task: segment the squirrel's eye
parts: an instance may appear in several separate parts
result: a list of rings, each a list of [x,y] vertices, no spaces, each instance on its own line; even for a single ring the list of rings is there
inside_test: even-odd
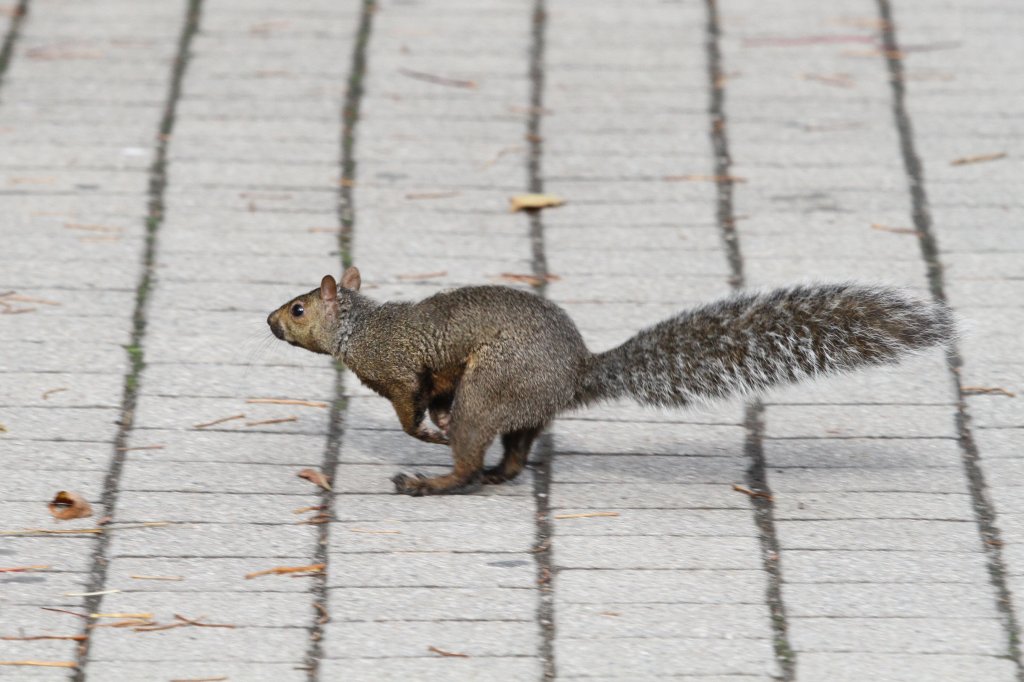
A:
[[[291,314],[295,317],[301,317],[304,313],[304,308],[301,303],[295,303],[291,308]]]

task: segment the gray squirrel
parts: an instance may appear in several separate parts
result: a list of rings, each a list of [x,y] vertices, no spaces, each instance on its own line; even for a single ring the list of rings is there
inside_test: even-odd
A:
[[[328,274],[318,288],[289,301],[268,316],[272,334],[290,344],[335,357],[370,388],[391,401],[405,432],[428,443],[450,444],[455,466],[450,473],[435,477],[400,473],[392,478],[397,492],[412,495],[468,493],[485,484],[512,480],[523,468],[533,441],[558,413],[606,399],[629,397],[645,405],[684,406],[734,395],[757,394],[773,386],[899,360],[903,355],[947,342],[956,334],[953,316],[944,304],[921,300],[899,289],[848,283],[791,286],[766,292],[743,292],[679,314],[643,330],[616,348],[591,354],[571,318],[555,304],[532,293],[501,286],[471,286],[438,293],[419,302],[377,302],[359,292],[361,280],[358,268],[348,267],[339,284]],[[505,451],[499,465],[484,468],[484,452],[499,434]],[[423,423],[427,412],[437,429]]]

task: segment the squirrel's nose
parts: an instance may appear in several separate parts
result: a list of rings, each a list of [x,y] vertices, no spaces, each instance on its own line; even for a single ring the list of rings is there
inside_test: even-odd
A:
[[[267,317],[267,322],[274,336],[281,340],[285,339],[283,330],[279,324],[275,321],[274,313],[272,313]]]

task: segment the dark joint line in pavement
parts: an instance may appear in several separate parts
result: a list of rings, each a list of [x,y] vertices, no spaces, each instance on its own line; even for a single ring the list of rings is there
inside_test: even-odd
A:
[[[17,43],[20,36],[21,28],[29,9],[29,0],[21,0],[13,7],[10,21],[7,32],[0,47],[0,86],[3,86],[3,79],[10,63],[14,52],[14,48]]]
[[[774,503],[767,475],[767,467],[763,448],[765,407],[755,400],[746,406],[744,422],[746,434],[744,450],[750,463],[746,475],[746,485],[761,494],[749,496],[749,503],[753,508],[763,559],[762,564],[767,575],[766,602],[770,612],[775,657],[780,667],[782,682],[792,682],[796,673],[796,657],[788,637],[788,626],[781,588],[782,581],[780,547],[774,516]],[[709,98],[710,138],[715,160],[713,171],[717,193],[716,216],[731,273],[729,282],[733,289],[741,289],[746,283],[743,260],[736,224],[739,219],[734,210],[734,187],[725,102],[726,80],[720,43],[721,29],[716,0],[705,0],[707,16],[706,31],[706,55]]]
[[[1015,665],[1017,682],[1024,682],[1024,665],[1019,634],[1021,622],[1015,610],[1007,580],[1007,568],[1003,555],[1001,533],[995,521],[995,510],[988,496],[985,475],[980,466],[980,454],[972,432],[961,375],[963,360],[955,339],[949,346],[947,361],[956,392],[957,404],[955,419],[962,455],[963,466],[967,478],[982,547],[987,557],[988,572],[995,594],[995,604],[1006,633],[1008,652]],[[943,268],[930,210],[923,164],[917,151],[911,118],[907,107],[904,69],[893,11],[889,0],[876,0],[880,19],[880,37],[883,48],[881,52],[889,74],[894,122],[897,132],[910,195],[912,220],[926,269],[929,287],[934,300],[947,302]]]
[[[367,56],[376,8],[375,0],[363,0],[350,64],[346,90],[340,114],[342,129],[340,155],[341,181],[338,185],[338,243],[341,271],[353,264],[352,241],[355,222],[354,193],[357,165],[355,149],[356,136],[367,69]],[[324,656],[323,641],[326,623],[330,620],[328,592],[328,577],[330,562],[330,523],[315,524],[317,531],[317,543],[313,558],[315,563],[323,564],[325,569],[311,576],[311,620],[308,646],[305,657],[309,682],[318,682],[320,678],[320,665]],[[344,421],[349,399],[345,391],[345,370],[335,365],[334,395],[328,414],[328,431],[320,470],[328,481],[335,481],[344,433]],[[332,515],[335,496],[344,492],[324,489],[318,494],[323,517],[329,519]]]
[[[555,638],[555,607],[554,588],[556,567],[553,560],[553,527],[550,508],[551,466],[554,455],[553,434],[546,433],[537,439],[528,465],[533,473],[533,490],[536,524],[533,554],[537,575],[538,602],[536,618],[540,630],[539,651],[544,679],[556,679]],[[544,193],[543,162],[542,114],[544,102],[547,13],[546,0],[535,0],[528,19],[531,25],[529,59],[530,96],[525,137],[528,151],[526,160],[527,188],[530,193],[540,194]],[[531,267],[534,280],[533,289],[538,296],[546,297],[550,273],[545,246],[544,224],[541,210],[527,211],[531,251]]]
[[[115,514],[120,488],[120,481],[126,460],[129,435],[133,428],[135,411],[139,395],[139,380],[144,366],[143,345],[146,330],[147,310],[156,257],[156,239],[163,217],[168,145],[174,125],[177,104],[180,98],[183,79],[188,65],[192,40],[198,29],[202,0],[187,0],[184,22],[179,37],[166,101],[158,132],[154,159],[149,172],[148,198],[145,239],[141,276],[136,290],[131,341],[126,348],[129,356],[129,369],[125,377],[121,414],[110,465],[105,476],[101,504],[108,514]],[[93,556],[93,566],[87,592],[101,592],[105,586],[110,559],[107,555],[111,544],[111,535],[105,533],[98,536]],[[71,682],[85,682],[90,647],[87,639],[77,650],[75,671]],[[84,608],[89,613],[101,611],[104,594],[97,594],[85,598]]]

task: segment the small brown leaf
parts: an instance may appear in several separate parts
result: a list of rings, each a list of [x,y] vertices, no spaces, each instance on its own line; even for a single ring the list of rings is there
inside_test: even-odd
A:
[[[422,273],[398,275],[395,279],[402,281],[429,279],[448,276],[448,271],[435,271],[437,272]]]
[[[250,579],[267,575],[277,575],[307,573],[315,573],[322,572],[326,565],[322,563],[299,566],[280,566],[262,570],[246,574],[245,579]]]
[[[920,236],[921,232],[913,228],[893,227],[878,223],[872,223],[870,227],[875,230],[898,234],[907,234]]]
[[[58,520],[68,520],[88,517],[92,515],[92,508],[86,500],[76,493],[65,491],[59,491],[54,498],[48,505],[50,513]]]
[[[477,84],[475,81],[445,77],[423,72],[415,71],[404,68],[400,68],[399,73],[405,76],[415,79],[439,85],[468,89],[477,89]]]
[[[553,519],[574,519],[598,517],[617,517],[621,514],[618,512],[603,511],[601,512],[573,513],[571,514],[560,514],[554,515]]]
[[[950,162],[950,165],[954,166],[967,165],[976,163],[980,163],[999,160],[1007,157],[1007,153],[1003,152],[998,153],[984,154],[980,155],[964,157],[956,159]]]
[[[21,666],[44,667],[77,668],[77,664],[73,661],[46,661],[24,660],[16,660],[12,661],[0,661],[0,666]]]
[[[527,209],[540,209],[560,206],[564,204],[565,200],[555,195],[530,193],[532,194],[527,194],[517,195],[510,198],[510,211],[515,212]]]
[[[443,657],[448,657],[469,658],[469,654],[447,651],[434,646],[428,646],[428,651],[438,654]]]
[[[733,484],[731,489],[744,494],[752,498],[762,498],[772,502],[774,498],[770,495],[762,491],[754,490],[739,484]]]
[[[1013,392],[1001,387],[969,386],[964,386],[960,389],[964,395],[1000,395],[1012,398],[1016,397],[1016,393]]]
[[[541,283],[559,281],[560,277],[558,275],[548,274],[541,277],[531,274],[509,273],[506,272],[499,275],[496,279],[517,283],[524,283],[533,286],[537,286]]]
[[[329,491],[332,490],[327,476],[321,472],[311,468],[304,468],[297,475]]]

